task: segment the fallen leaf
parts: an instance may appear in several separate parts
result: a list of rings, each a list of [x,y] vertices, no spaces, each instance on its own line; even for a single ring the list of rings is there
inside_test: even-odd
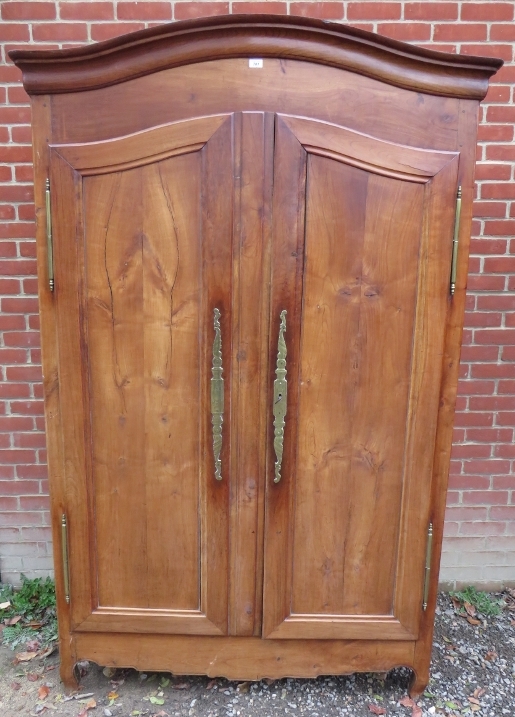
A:
[[[250,683],[248,682],[243,682],[239,684],[238,683],[237,690],[238,692],[243,693],[248,693],[250,689]]]
[[[32,651],[38,652],[40,648],[40,642],[36,639],[27,642],[26,645],[27,651],[33,652]]]
[[[15,616],[13,617],[4,621],[4,622],[6,626],[11,626],[16,624],[21,620],[21,616]]]
[[[107,677],[108,678],[112,678],[116,673],[116,668],[110,667],[105,667],[103,670],[103,675]]]
[[[37,673],[27,673],[27,679],[31,682],[35,682],[43,676]]]
[[[170,680],[169,678],[161,677],[160,684],[161,687],[164,688],[170,685]]]
[[[42,627],[43,625],[44,624],[38,621],[30,621],[28,624],[28,626],[34,629],[38,629]]]
[[[50,691],[50,689],[45,685],[41,685],[38,690],[38,698],[41,702],[42,701],[46,699]]]
[[[12,687],[10,688],[16,691],[20,689],[21,688],[21,684],[15,681],[13,681],[10,686]]]
[[[481,623],[481,621],[469,616],[466,617],[468,618],[466,618],[470,625],[480,625]]]
[[[152,704],[163,705],[165,700],[163,699],[165,698],[160,698],[153,695],[152,694],[149,698],[149,700]]]
[[[189,689],[190,686],[189,683],[183,682],[179,683],[176,683],[172,685],[173,689],[182,690]]]
[[[513,621],[510,621],[510,626],[513,626],[511,627],[515,626],[515,620],[511,620]]]
[[[466,601],[464,601],[463,605],[466,611],[469,616],[474,617],[476,614],[476,608],[470,603]]]
[[[8,601],[0,603],[0,610],[8,609],[7,608],[11,605],[10,601]]]
[[[95,700],[93,699],[89,699],[91,700],[88,700],[84,707],[79,714],[78,717],[86,717],[89,710],[94,709],[97,705]]]
[[[49,647],[44,648],[38,652],[38,657],[42,658],[42,659],[47,657],[53,653],[57,646],[53,645],[47,646]],[[46,670],[52,670],[56,668],[55,664],[52,666],[47,666]]]
[[[119,696],[119,694],[114,691],[112,691],[108,693],[107,698],[110,700],[116,700]]]
[[[270,678],[264,678],[264,682],[268,685],[271,686],[269,685],[275,684],[273,683],[277,680]]]
[[[78,693],[72,696],[76,700],[84,700],[87,698],[93,697],[94,695],[93,691],[88,693]]]
[[[456,710],[460,708],[457,704],[451,701],[447,701],[446,700],[445,705],[450,709]]]
[[[382,707],[372,704],[368,704],[368,708],[370,712],[376,715],[385,715],[386,713],[386,709]]]
[[[415,704],[412,699],[408,696],[406,696],[400,700],[399,703],[401,705],[407,707],[411,707]]]
[[[479,700],[473,697],[468,697],[468,701],[473,704],[480,705],[480,704]]]
[[[169,717],[168,713],[167,713],[163,710],[162,710],[156,714],[155,717]]]
[[[473,712],[475,712],[481,710],[481,706],[479,705],[472,704],[470,707]]]
[[[497,653],[493,650],[490,650],[486,653],[485,658],[488,661],[493,661],[498,657]]]
[[[483,696],[486,692],[486,689],[484,688],[476,688],[476,689],[473,694],[473,698],[474,697],[478,699]]]
[[[26,651],[24,652],[16,653],[15,658],[15,662],[24,662],[29,661],[36,657],[38,652],[34,651]]]
[[[215,679],[211,679],[213,680],[210,680],[206,687],[207,690],[211,690],[217,683],[217,680]]]
[[[418,705],[414,704],[412,708],[412,716],[410,717],[422,717],[422,710]]]

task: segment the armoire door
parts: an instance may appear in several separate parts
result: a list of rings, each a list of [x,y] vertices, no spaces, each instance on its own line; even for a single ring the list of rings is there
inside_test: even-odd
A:
[[[270,373],[270,387],[281,368],[286,368],[287,396],[283,435],[270,407],[265,536],[263,634],[266,638],[416,639],[423,600],[424,562],[429,521],[430,491],[446,318],[458,164],[456,153],[429,151],[383,141],[334,125],[300,117],[278,116],[275,135]],[[278,348],[281,311],[286,352]]]
[[[221,475],[216,476],[211,409],[211,379],[222,340],[224,379],[230,376],[231,269],[232,193],[232,116],[219,115],[161,126],[118,139],[87,144],[51,146],[51,180],[60,390],[63,422],[64,479],[69,540],[72,624],[75,630],[219,635],[227,633],[228,565],[228,514],[230,422],[224,424],[220,459]],[[225,408],[229,414],[230,396],[225,379]]]

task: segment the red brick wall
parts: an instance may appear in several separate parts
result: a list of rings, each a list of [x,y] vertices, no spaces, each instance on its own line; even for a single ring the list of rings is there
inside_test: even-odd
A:
[[[148,0],[144,2],[9,0],[0,3],[0,339],[0,567],[3,580],[18,581],[20,571],[40,575],[52,570],[48,507],[35,271],[34,220],[28,99],[20,85],[20,73],[7,61],[6,50],[28,44],[55,48],[97,41],[162,22],[229,12],[265,12],[297,14],[341,21],[395,38],[445,51],[500,56],[507,62],[495,79],[482,108],[478,150],[477,188],[465,336],[446,529],[442,581],[448,584],[473,582],[485,586],[515,581],[515,493],[513,432],[515,425],[515,164],[513,83],[514,79],[515,2],[460,2],[358,1],[332,2],[231,1],[203,2]]]

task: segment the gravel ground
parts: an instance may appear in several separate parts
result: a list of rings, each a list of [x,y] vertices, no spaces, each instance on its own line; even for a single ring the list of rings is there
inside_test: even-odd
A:
[[[81,663],[81,691],[75,698],[65,698],[58,678],[58,657],[55,653],[43,659],[13,664],[14,653],[6,648],[0,648],[0,716],[23,715],[59,715],[89,717],[132,717],[157,715],[161,717],[239,717],[272,717],[278,714],[317,717],[369,717],[373,714],[400,715],[407,717],[424,717],[428,715],[459,715],[476,713],[480,717],[515,717],[515,590],[492,598],[506,602],[502,615],[484,620],[478,616],[460,615],[464,610],[456,606],[448,595],[440,595],[437,612],[430,684],[415,706],[406,695],[411,672],[402,668],[391,671],[388,675],[364,674],[303,680],[289,679],[251,683],[238,683],[199,677],[174,677],[168,674],[140,673],[133,670],[108,670],[90,663]]]

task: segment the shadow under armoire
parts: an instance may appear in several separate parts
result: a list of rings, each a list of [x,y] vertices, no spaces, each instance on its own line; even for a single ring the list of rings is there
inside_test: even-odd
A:
[[[32,99],[40,297],[48,450],[63,681],[74,686],[73,663],[84,658],[106,665],[243,679],[388,670],[402,664],[414,669],[412,696],[422,692],[428,677],[465,296],[478,107],[500,60],[437,53],[343,26],[300,18],[259,15],[219,17],[160,26],[80,49],[10,52]]]

